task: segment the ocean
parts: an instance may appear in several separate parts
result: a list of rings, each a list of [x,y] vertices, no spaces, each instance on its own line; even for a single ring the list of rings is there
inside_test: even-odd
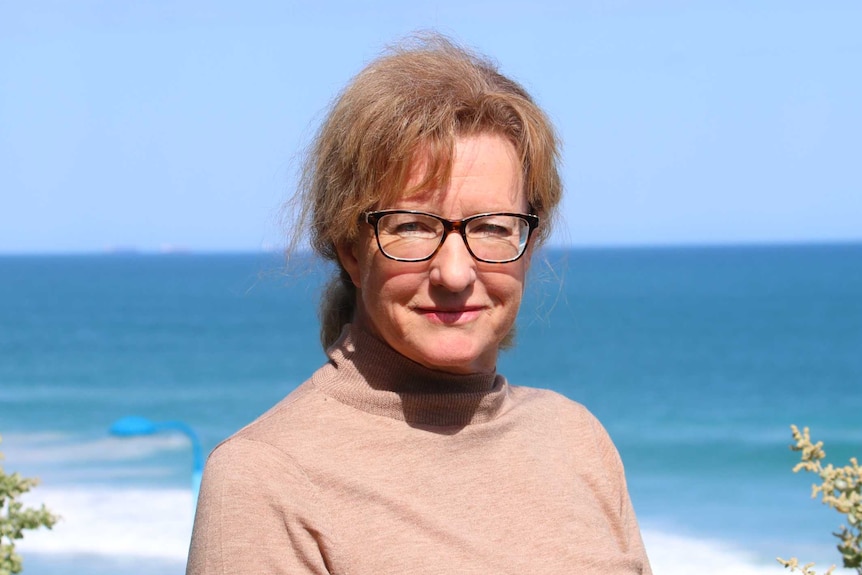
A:
[[[789,450],[791,423],[811,427],[813,437],[825,441],[828,460],[841,464],[862,453],[862,244],[550,250],[535,258],[519,319],[516,346],[501,356],[498,369],[514,384],[550,388],[586,405],[606,425],[625,462],[629,487],[656,574],[744,575],[785,573],[774,557],[795,555],[824,567],[839,560],[833,535],[843,518],[810,497],[811,477],[790,472],[799,456]],[[317,336],[316,304],[324,271],[313,263],[286,268],[280,256],[269,254],[0,256],[0,431],[4,470],[42,479],[26,501],[46,504],[63,518],[53,531],[30,532],[19,545],[27,575],[182,574],[194,508],[191,491],[192,454],[187,436],[168,432],[133,438],[112,437],[108,430],[116,419],[133,414],[161,422],[182,421],[197,431],[205,452],[291,391],[325,361]]]

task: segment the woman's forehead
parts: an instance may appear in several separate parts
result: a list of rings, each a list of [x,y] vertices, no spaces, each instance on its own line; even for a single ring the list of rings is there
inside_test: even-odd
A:
[[[390,181],[390,185],[378,190],[377,199],[366,209],[414,209],[443,215],[445,211],[452,217],[461,213],[464,217],[478,213],[498,211],[527,211],[529,203],[524,194],[523,172],[519,155],[509,139],[495,133],[485,132],[456,137],[450,146],[427,143],[419,147],[408,164],[402,167],[401,181]]]
[[[499,211],[522,211],[527,208],[529,202],[520,187],[508,190],[496,188],[490,193],[477,193],[471,189],[455,190],[447,189],[423,191],[394,198],[390,203],[394,207],[405,209],[414,209],[433,212],[433,210],[422,210],[426,207],[453,207],[474,208],[478,209],[477,213]]]

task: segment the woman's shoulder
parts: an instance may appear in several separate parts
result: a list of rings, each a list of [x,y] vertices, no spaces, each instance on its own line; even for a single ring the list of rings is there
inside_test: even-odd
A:
[[[595,415],[584,405],[558,392],[549,389],[510,385],[512,402],[516,409],[524,410],[529,418],[538,422],[537,424],[552,428],[553,432],[571,441],[579,443],[588,442],[597,446],[603,453],[612,458],[616,458],[616,449],[606,429]]]
[[[558,416],[598,423],[598,421],[586,406],[560,393],[550,389],[515,385],[509,384],[510,395],[514,404],[547,412],[553,410]]]
[[[303,428],[307,426],[309,419],[313,419],[316,411],[314,407],[319,400],[318,394],[313,386],[307,380],[293,390],[281,400],[258,417],[221,442],[212,452],[222,454],[233,453],[235,457],[242,457],[246,455],[260,456],[268,452],[286,454],[290,451],[290,446],[295,444],[295,435],[302,433]]]

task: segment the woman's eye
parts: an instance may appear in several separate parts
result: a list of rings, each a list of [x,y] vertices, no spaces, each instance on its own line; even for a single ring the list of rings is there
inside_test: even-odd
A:
[[[426,222],[418,220],[411,220],[399,222],[388,231],[393,234],[401,236],[436,236],[437,232],[433,226]]]
[[[399,233],[408,233],[422,230],[422,225],[417,222],[406,222],[398,225],[396,232]]]
[[[497,238],[506,237],[512,235],[511,227],[503,225],[499,223],[491,222],[484,222],[481,224],[473,228],[470,233],[474,235],[485,237],[499,237]]]

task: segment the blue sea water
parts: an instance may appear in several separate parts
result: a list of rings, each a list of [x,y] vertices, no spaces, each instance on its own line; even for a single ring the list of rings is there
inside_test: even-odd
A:
[[[788,449],[791,423],[810,426],[815,439],[824,439],[830,460],[843,464],[851,455],[862,455],[862,245],[551,250],[535,260],[519,319],[516,346],[501,356],[499,368],[513,384],[552,388],[588,406],[608,428],[625,462],[629,485],[656,573],[778,573],[776,555],[835,563],[833,536],[842,517],[809,498],[811,478],[790,473],[797,456]],[[0,257],[0,432],[5,469],[41,477],[42,484],[28,496],[31,503],[45,502],[64,519],[53,531],[30,533],[21,545],[27,574],[182,573],[191,525],[190,450],[185,436],[166,434],[130,439],[111,438],[107,429],[119,416],[142,415],[159,421],[182,420],[196,429],[206,450],[267,409],[310,375],[325,359],[317,339],[316,305],[323,272],[311,264],[285,270],[280,257],[271,255],[126,255]]]

